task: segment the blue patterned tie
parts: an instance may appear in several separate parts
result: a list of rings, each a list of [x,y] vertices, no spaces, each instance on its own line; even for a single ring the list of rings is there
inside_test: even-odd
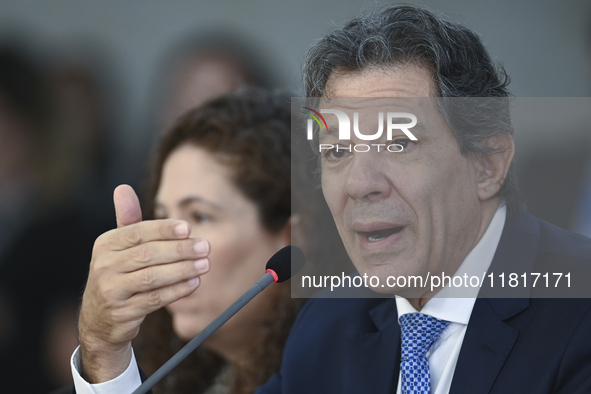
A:
[[[402,342],[401,361],[401,390],[402,394],[431,394],[431,387],[430,372],[428,362],[426,355],[432,345],[449,323],[448,321],[441,320],[426,314],[414,313],[411,313],[400,316]]]

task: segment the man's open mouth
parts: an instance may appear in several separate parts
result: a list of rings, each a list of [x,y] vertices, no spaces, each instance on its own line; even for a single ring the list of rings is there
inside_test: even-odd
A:
[[[376,242],[384,239],[388,237],[393,234],[400,232],[404,227],[405,226],[402,226],[398,227],[390,228],[368,232],[362,232],[363,235],[367,237],[368,241],[372,242]]]

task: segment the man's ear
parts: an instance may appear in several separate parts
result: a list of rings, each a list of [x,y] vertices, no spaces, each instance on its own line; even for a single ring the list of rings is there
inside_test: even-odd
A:
[[[482,145],[499,153],[481,154],[477,157],[478,182],[477,188],[479,199],[483,201],[487,200],[494,196],[500,189],[505,180],[513,158],[515,149],[512,135],[508,133],[499,133],[484,140]]]

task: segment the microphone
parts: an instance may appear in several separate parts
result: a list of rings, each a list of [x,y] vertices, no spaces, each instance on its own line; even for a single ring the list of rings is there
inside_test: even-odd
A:
[[[286,246],[274,254],[267,263],[265,274],[245,293],[202,331],[196,336],[163,365],[151,376],[138,387],[132,394],[144,394],[148,391],[208,338],[258,294],[272,283],[277,282],[283,282],[289,279],[299,271],[303,266],[305,262],[305,258],[303,253],[297,246]]]

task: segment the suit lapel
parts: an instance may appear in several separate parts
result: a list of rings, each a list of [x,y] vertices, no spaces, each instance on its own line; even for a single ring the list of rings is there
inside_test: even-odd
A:
[[[486,394],[490,392],[519,335],[519,331],[506,324],[506,320],[518,314],[529,307],[530,288],[510,289],[511,293],[499,292],[500,284],[497,280],[496,286],[491,287],[489,282],[482,288],[479,297],[507,297],[512,296],[521,298],[478,298],[475,303],[461,349],[449,394]],[[489,272],[494,274],[496,281],[500,272],[511,273],[531,272],[534,266],[539,245],[540,235],[539,221],[525,212],[508,217]]]
[[[502,301],[516,304],[509,306],[515,310],[528,308],[529,299],[492,300],[484,299],[477,299],[467,329],[459,356],[449,394],[461,394],[465,393],[476,394],[484,394],[489,393],[499,373],[511,351],[519,335],[518,331],[505,324],[496,312],[491,302]]]
[[[348,343],[344,358],[343,381],[343,394],[371,393],[394,393],[397,387],[400,359],[400,330],[397,320],[397,312],[394,298],[381,302],[370,311],[370,315],[378,331],[360,333]]]

